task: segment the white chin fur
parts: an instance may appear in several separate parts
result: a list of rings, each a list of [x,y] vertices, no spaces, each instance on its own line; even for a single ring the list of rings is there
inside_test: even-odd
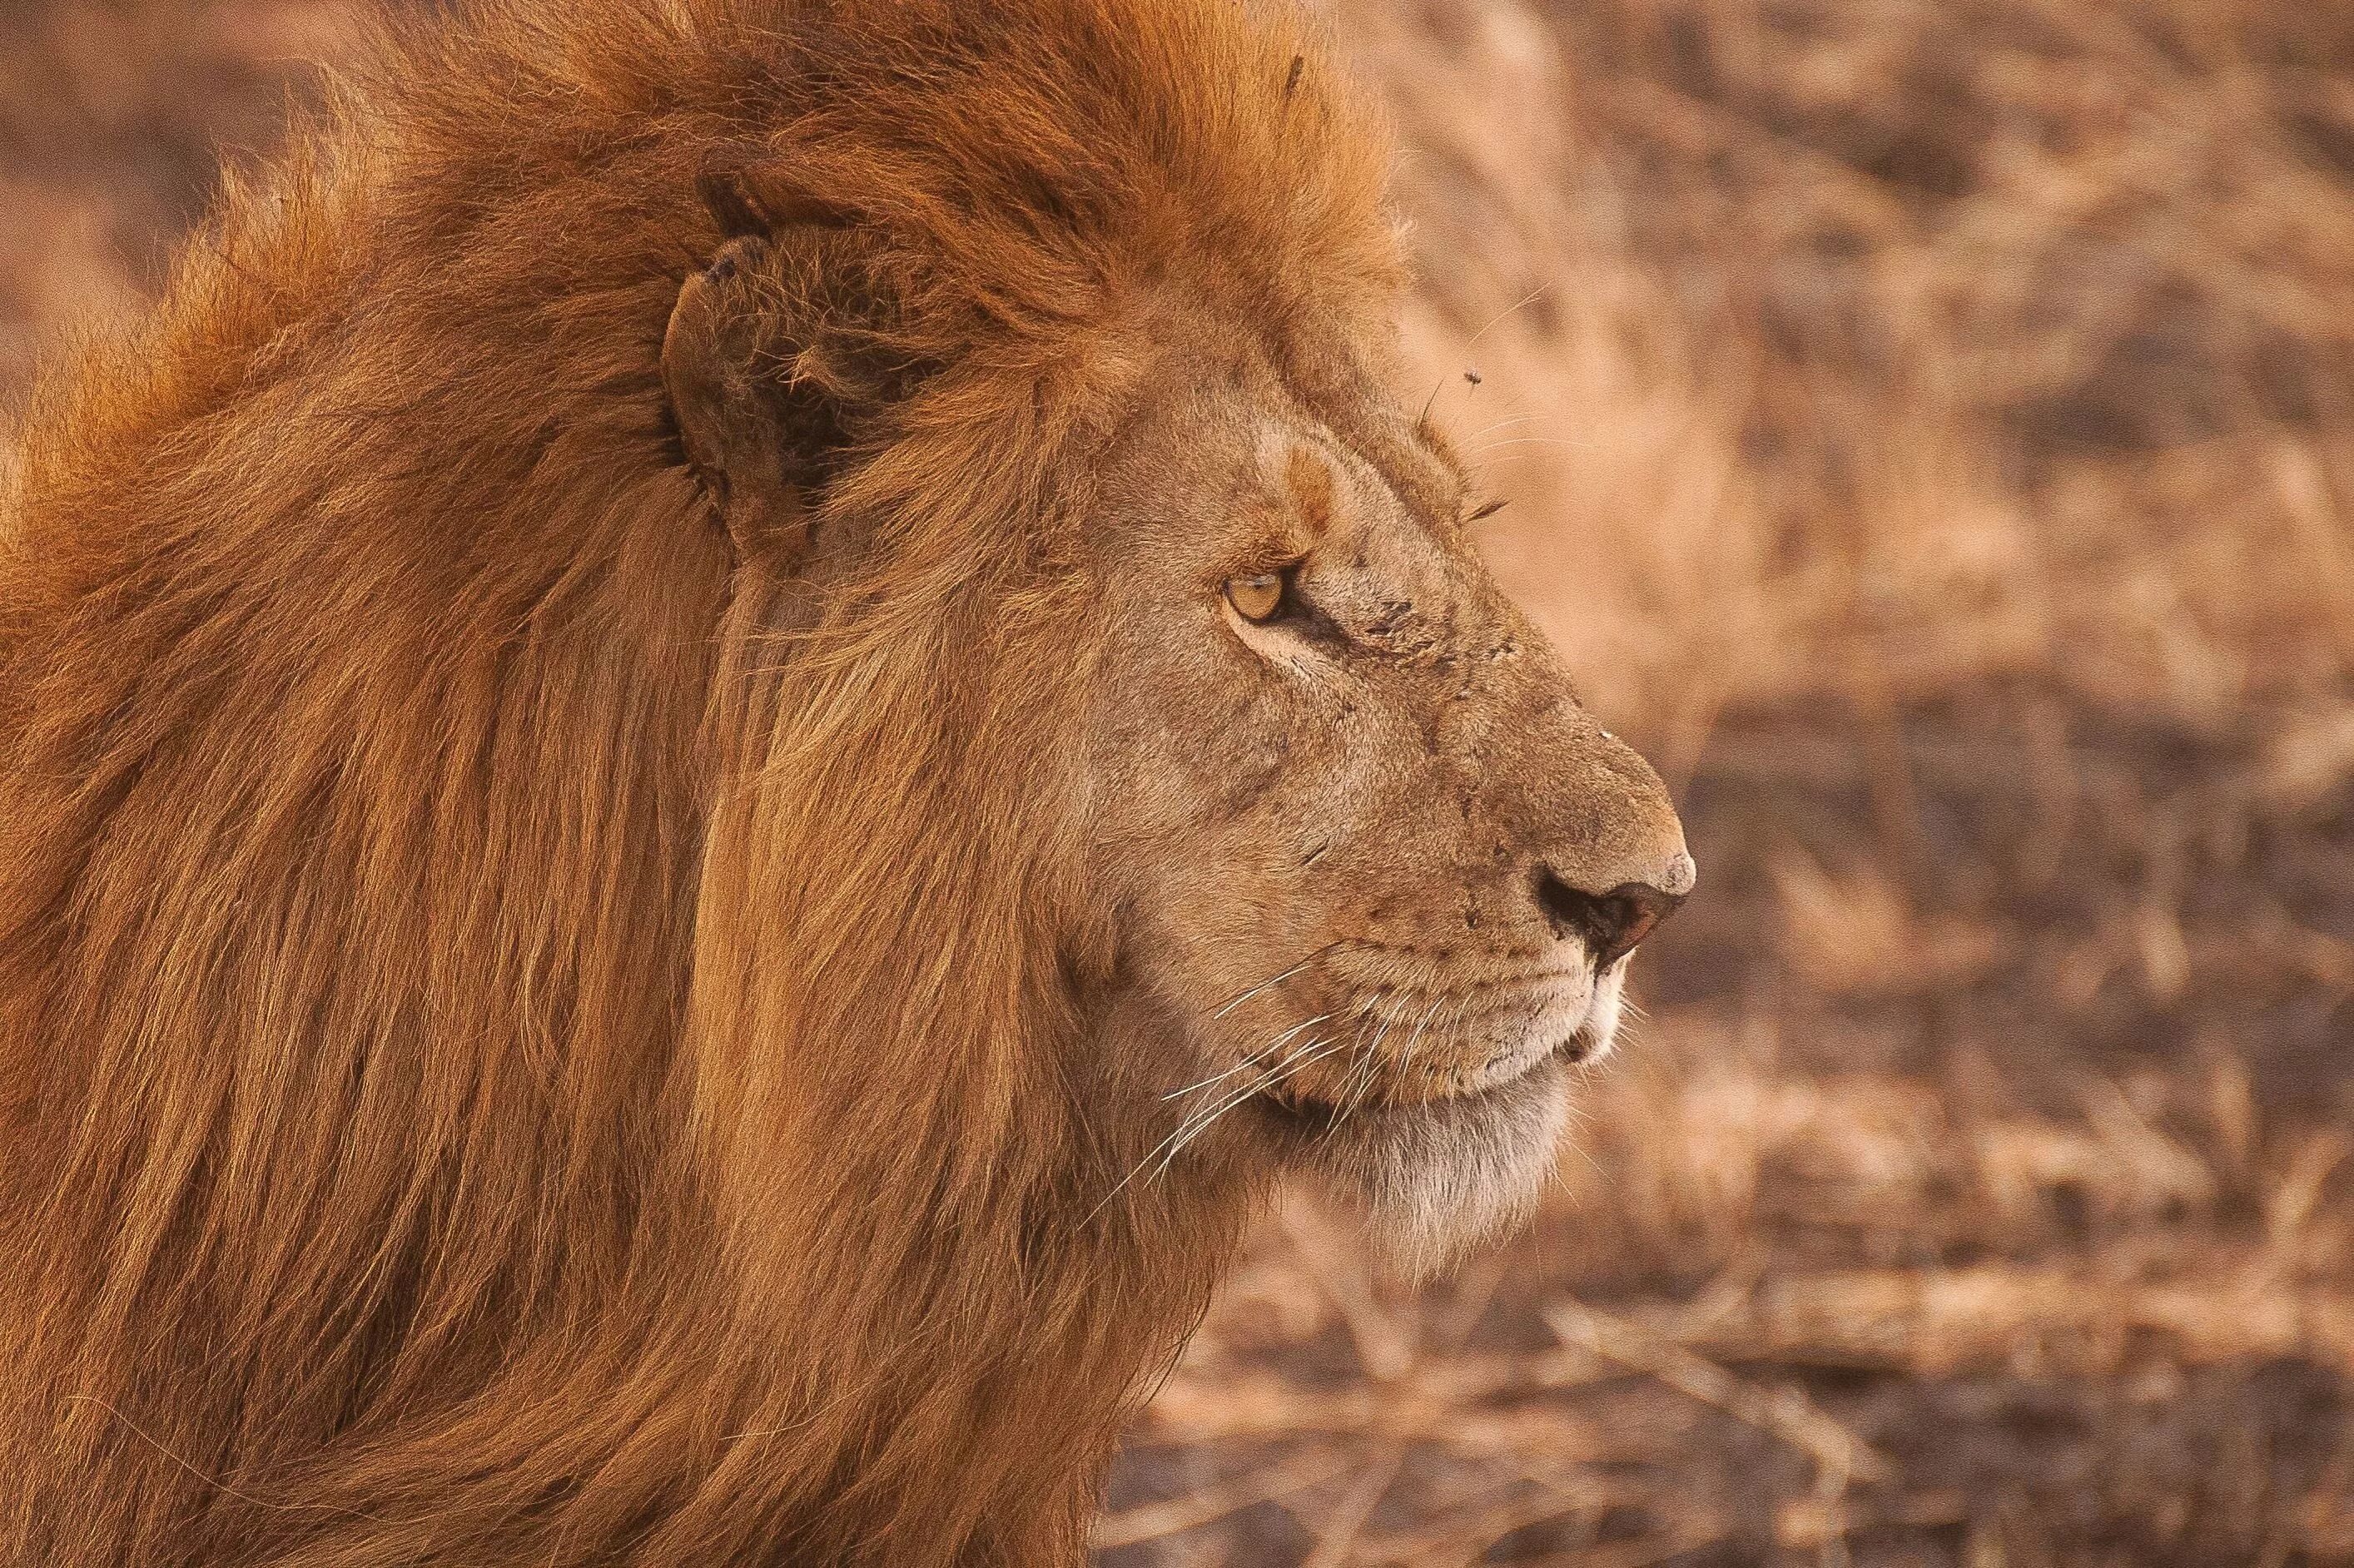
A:
[[[1334,1195],[1363,1213],[1368,1241],[1384,1264],[1407,1277],[1420,1279],[1443,1270],[1483,1241],[1528,1216],[1555,1168],[1556,1147],[1566,1118],[1568,1086],[1561,1063],[1548,1061],[1512,1083],[1484,1094],[1392,1110],[1346,1125],[1324,1139],[1316,1164]]]
[[[1606,971],[1597,982],[1584,1029],[1594,1044],[1583,1059],[1588,1065],[1601,1062],[1611,1053],[1624,1009],[1628,964],[1624,959]]]

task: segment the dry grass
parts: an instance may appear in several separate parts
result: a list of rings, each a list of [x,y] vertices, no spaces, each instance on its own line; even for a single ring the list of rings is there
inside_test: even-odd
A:
[[[1642,966],[1652,1016],[1594,1088],[1558,1199],[1522,1241],[1420,1295],[1369,1277],[1347,1229],[1304,1205],[1270,1225],[1137,1432],[1102,1531],[1107,1565],[1183,1564],[2354,1563],[2354,11],[2274,0],[1332,0],[1352,48],[1389,89],[1415,157],[1407,196],[1426,282],[1406,323],[1417,366],[1511,506],[1492,526],[1492,557],[1583,671],[1592,702],[1660,758],[1688,806],[1704,889]],[[26,332],[79,297],[122,291],[187,207],[205,138],[263,135],[278,55],[333,47],[325,0],[45,0],[0,20],[1,375],[20,374]]]

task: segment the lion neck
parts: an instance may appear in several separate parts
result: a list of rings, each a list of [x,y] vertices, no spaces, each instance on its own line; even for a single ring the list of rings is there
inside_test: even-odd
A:
[[[889,1139],[850,1139],[839,1112],[813,1118],[773,1155],[775,1247],[737,1245],[735,1268],[745,1295],[721,1337],[734,1368],[747,1372],[728,1417],[737,1436],[716,1456],[709,1480],[668,1527],[683,1543],[726,1532],[745,1562],[1076,1564],[1121,1431],[1146,1388],[1183,1348],[1254,1205],[1256,1184],[1241,1171],[1213,1168],[1180,1181],[1121,1180],[1151,1154],[1140,1135],[1104,1141],[1050,1107],[1051,1086],[1041,1104],[1023,1132],[980,1146],[904,1119],[897,1104],[862,1107]],[[1140,1020],[1114,1003],[1079,1020],[1087,1048],[1137,1049]]]

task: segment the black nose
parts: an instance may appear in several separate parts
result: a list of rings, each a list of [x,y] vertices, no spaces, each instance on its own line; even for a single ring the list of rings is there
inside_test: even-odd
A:
[[[1586,945],[1596,970],[1606,969],[1633,950],[1682,902],[1682,895],[1646,883],[1627,883],[1597,895],[1571,886],[1549,868],[1540,866],[1535,876],[1535,897],[1544,916],[1558,936],[1575,936]]]

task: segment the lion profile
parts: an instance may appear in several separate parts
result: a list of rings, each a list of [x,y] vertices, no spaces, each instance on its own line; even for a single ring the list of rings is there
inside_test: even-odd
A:
[[[34,408],[0,538],[0,1224],[13,1266],[0,1294],[0,1542],[24,1566],[1074,1563],[1123,1415],[1191,1329],[1252,1204],[1287,1170],[1352,1193],[1400,1255],[1426,1262],[1511,1215],[1536,1188],[1560,1123],[1567,1063],[1608,1048],[1629,949],[1693,880],[1659,781],[1575,705],[1543,642],[1479,572],[1460,530],[1472,498],[1445,440],[1391,398],[1388,310],[1399,281],[1379,131],[1296,17],[1207,0],[513,0],[387,37],[265,175],[231,185],[147,322],[57,366]]]

